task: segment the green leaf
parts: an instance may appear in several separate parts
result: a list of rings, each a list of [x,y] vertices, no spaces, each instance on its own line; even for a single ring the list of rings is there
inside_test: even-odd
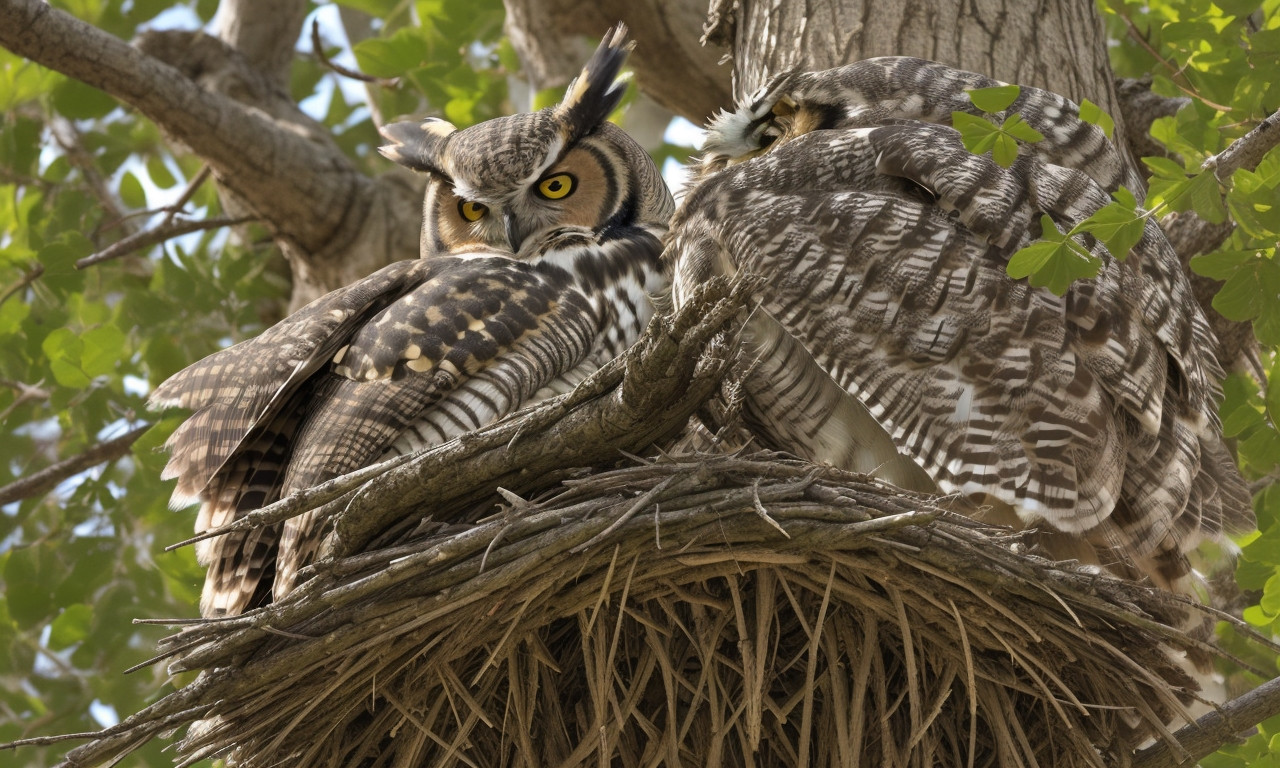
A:
[[[63,116],[78,120],[92,119],[104,117],[117,107],[117,103],[114,98],[99,90],[76,80],[68,78],[53,90],[52,97],[54,106]]]
[[[1006,269],[1007,273],[1016,279],[1027,277],[1033,287],[1046,287],[1056,295],[1063,295],[1075,279],[1095,277],[1101,265],[1100,259],[1085,251],[1082,247],[1060,232],[1050,217],[1041,216],[1042,238],[1013,254]]]
[[[1280,424],[1280,386],[1270,386],[1267,390],[1265,401],[1268,414],[1272,424]],[[1268,374],[1268,382],[1280,382],[1280,359],[1275,359]]]
[[[125,335],[117,326],[106,324],[91,330],[82,335],[81,369],[90,377],[112,373],[124,355]]]
[[[1079,116],[1084,121],[1098,126],[1108,138],[1112,138],[1114,131],[1114,120],[1098,105],[1086,98],[1081,101],[1079,112]]]
[[[1213,308],[1228,319],[1242,322],[1250,320],[1258,315],[1264,298],[1260,294],[1256,271],[1249,269],[1240,269],[1227,280],[1212,301]]]
[[[1271,252],[1256,251],[1245,256],[1233,271],[1226,266],[1232,260],[1240,258],[1238,254],[1230,253],[1216,257],[1220,260],[1209,265],[1215,267],[1215,277],[1226,276],[1226,281],[1213,300],[1212,306],[1226,318],[1241,322],[1255,319],[1255,332],[1264,343],[1280,343],[1280,302],[1276,301],[1276,296],[1280,295],[1280,265],[1275,262]],[[1195,266],[1204,267],[1207,261],[1195,259]]]
[[[1214,0],[1214,4],[1226,14],[1240,18],[1246,17],[1251,14],[1262,5],[1261,0]]]
[[[430,49],[417,28],[402,28],[388,38],[374,38],[362,41],[354,46],[352,50],[362,72],[368,75],[387,78],[400,76],[407,71],[421,65],[430,59]]]
[[[1023,279],[1041,270],[1058,251],[1060,244],[1047,241],[1037,241],[1015,252],[1010,258],[1007,268],[1007,274],[1016,279]]]
[[[1016,160],[1019,149],[1019,144],[1010,136],[1001,133],[995,135],[995,140],[992,152],[993,160],[999,165],[1004,168],[1010,168]]]
[[[78,603],[65,608],[50,625],[49,647],[53,650],[61,650],[80,642],[88,635],[92,619],[93,610],[88,604]]]
[[[0,338],[16,333],[30,313],[31,306],[24,302],[12,299],[0,304]]]
[[[167,189],[175,185],[177,180],[173,174],[168,168],[162,157],[158,155],[153,155],[147,158],[146,164],[148,175],[153,184],[162,189]]]
[[[1145,232],[1146,218],[1136,210],[1134,198],[1128,190],[1121,188],[1116,194],[1117,200],[1103,207],[1072,229],[1072,233],[1087,232],[1103,242],[1113,257],[1123,260]]]
[[[1190,202],[1196,213],[1210,223],[1219,224],[1225,220],[1227,213],[1219,183],[1212,170],[1205,170],[1193,177],[1190,182],[1187,192]]]
[[[1274,180],[1264,179],[1260,174],[1239,168],[1233,175],[1226,199],[1232,220],[1251,237],[1266,239],[1280,231],[1280,190]]]
[[[143,186],[134,173],[130,171],[123,174],[120,184],[120,196],[125,205],[131,208],[141,209],[146,207],[146,196]]]
[[[41,346],[56,380],[62,386],[79,389],[89,386],[91,379],[80,367],[80,361],[83,345],[78,336],[67,328],[58,328],[49,333],[44,339]]]
[[[1250,466],[1261,472],[1270,472],[1280,461],[1280,434],[1268,425],[1255,431],[1246,438],[1238,447],[1241,458]]]
[[[1154,176],[1162,179],[1181,180],[1185,179],[1186,175],[1184,168],[1177,163],[1167,158],[1159,157],[1143,157],[1141,159],[1144,164],[1148,166]]]
[[[984,153],[993,147],[996,139],[1000,136],[999,127],[984,118],[961,112],[952,112],[953,126],[960,132],[963,144],[971,153],[978,154]]]
[[[1014,114],[1007,117],[1000,129],[1020,142],[1032,143],[1042,141],[1045,136],[1031,127],[1019,114]]]
[[[966,89],[971,101],[979,109],[985,112],[992,113],[1001,112],[1010,106],[1017,98],[1020,92],[1020,87],[1014,83],[1005,85],[979,89]]]
[[[1272,622],[1274,617],[1270,616],[1259,606],[1254,605],[1245,609],[1242,614],[1242,618],[1248,623],[1253,626],[1261,628],[1269,627]]]
[[[366,13],[375,18],[386,19],[397,6],[400,0],[335,0],[336,4]]]
[[[1197,274],[1218,280],[1223,281],[1229,278],[1246,263],[1258,256],[1255,250],[1219,250],[1194,257],[1190,260],[1190,267]]]
[[[53,543],[35,543],[30,546],[10,551],[4,563],[5,594],[13,620],[21,627],[30,627],[49,615],[53,609],[50,604],[52,587],[59,579],[59,566],[52,552]]]

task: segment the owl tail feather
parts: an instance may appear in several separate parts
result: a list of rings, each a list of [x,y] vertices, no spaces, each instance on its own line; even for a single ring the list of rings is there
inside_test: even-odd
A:
[[[557,120],[568,129],[564,145],[570,145],[597,128],[617,106],[625,93],[628,83],[626,79],[618,79],[619,72],[635,43],[627,42],[627,26],[620,22],[605,34],[600,45],[577,78],[571,83],[562,102],[555,108]]]

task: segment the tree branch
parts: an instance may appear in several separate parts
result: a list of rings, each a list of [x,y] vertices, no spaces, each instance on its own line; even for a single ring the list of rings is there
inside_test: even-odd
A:
[[[415,222],[421,193],[406,183],[375,183],[358,172],[324,130],[304,115],[275,84],[224,43],[202,33],[169,31],[147,33],[136,48],[39,0],[0,0],[0,46],[106,92],[135,108],[205,160],[221,184],[263,219],[292,260],[311,261],[316,284],[324,291],[351,281],[396,258],[417,256]],[[388,238],[386,223],[375,223],[373,232],[365,232],[371,214],[395,218],[395,230],[404,229],[414,237]],[[371,256],[351,255],[365,239],[378,243]]]
[[[364,74],[347,68],[331,60],[324,51],[324,43],[321,36],[318,20],[313,20],[310,31],[310,38],[314,56],[326,67],[339,76],[365,83],[374,83],[388,87],[393,87],[399,82],[399,78],[380,78]]]
[[[217,22],[217,34],[219,38],[244,56],[250,66],[273,81],[279,89],[286,91],[295,48],[308,8],[307,0],[275,0],[266,4],[260,0],[221,0],[218,7]]]
[[[132,444],[150,428],[151,424],[144,424],[118,437],[98,444],[78,455],[56,463],[0,488],[0,505],[43,494],[54,488],[59,483],[98,464],[118,459],[127,454]]]
[[[1168,741],[1160,741],[1138,752],[1132,764],[1132,768],[1173,768],[1191,765],[1235,740],[1239,735],[1261,722],[1280,713],[1280,676],[1249,692],[1225,703],[1218,710],[1205,714],[1196,721],[1181,728],[1173,734],[1185,752],[1181,755],[1175,754]]]
[[[132,235],[114,243],[102,250],[76,261],[75,268],[81,269],[124,256],[180,236],[194,232],[239,225],[255,220],[251,217],[230,218],[226,217],[218,217],[213,219],[190,221],[177,221],[169,219],[155,228]]]
[[[1202,169],[1214,169],[1215,175],[1219,181],[1226,182],[1235,171],[1240,169],[1255,170],[1265,155],[1272,149],[1280,145],[1280,110],[1277,110],[1252,129],[1249,133],[1233,142],[1219,154],[1210,157],[1202,165]]]

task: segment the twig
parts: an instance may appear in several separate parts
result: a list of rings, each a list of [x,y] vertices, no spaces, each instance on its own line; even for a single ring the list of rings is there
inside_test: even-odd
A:
[[[319,32],[318,20],[313,20],[311,31],[311,39],[313,47],[313,52],[322,64],[340,76],[366,83],[374,83],[386,87],[395,87],[399,82],[399,78],[384,79],[364,74],[347,68],[330,60],[324,52],[323,42]]]
[[[188,539],[166,546],[165,551],[171,551],[203,541],[237,531],[273,525],[340,499],[351,493],[370,479],[407,463],[414,454],[405,454],[359,469],[305,489],[298,490],[266,506],[239,516],[230,523],[203,531]]]
[[[40,400],[48,400],[51,396],[48,391],[40,388],[39,384],[33,385],[5,380],[0,380],[1,385],[17,390],[18,394],[13,401],[0,414],[0,422],[4,422],[14,410],[26,402]],[[0,299],[0,304],[4,303]]]
[[[1175,732],[1175,737],[1187,754],[1182,757],[1175,755],[1168,741],[1159,741],[1137,753],[1131,768],[1174,768],[1178,766],[1193,765],[1201,759],[1236,739],[1237,735],[1280,712],[1280,676],[1249,692],[1225,703],[1218,710],[1210,712]]]
[[[1254,170],[1269,151],[1280,144],[1280,109],[1262,121],[1244,136],[1233,142],[1221,152],[1206,159],[1202,165],[1202,169],[1214,169],[1217,180],[1225,182],[1238,169]]]
[[[1193,84],[1186,77],[1180,69],[1176,68],[1165,59],[1138,30],[1132,19],[1124,11],[1116,14],[1125,22],[1129,36],[1141,47],[1161,64],[1170,73],[1170,80],[1179,90],[1213,108],[1228,113],[1232,111],[1230,107],[1218,104],[1207,99],[1197,92]],[[1185,86],[1179,79],[1186,81]]]
[[[166,208],[173,214],[180,212],[193,197],[198,190],[211,175],[211,168],[207,165],[203,165],[200,170],[188,183],[183,192],[178,199]]]
[[[118,459],[128,453],[130,446],[152,425],[144,424],[116,438],[98,444],[78,455],[54,464],[0,488],[0,504],[6,504],[45,493],[64,480],[101,463]]]
[[[134,211],[124,215],[118,220],[105,225],[106,229],[121,225],[126,221],[137,218],[150,217],[163,213],[167,213],[166,222],[170,221],[177,215],[183,213],[183,209],[199,188],[210,176],[210,169],[206,164],[188,183],[182,194],[175,202],[161,207]]]
[[[69,162],[80,171],[93,195],[103,207],[125,231],[126,236],[136,234],[136,228],[127,222],[124,211],[119,207],[119,202],[95,164],[92,156],[84,147],[80,132],[70,120],[58,119],[51,123],[51,132],[54,139],[62,149]]]
[[[5,289],[0,295],[0,305],[17,293],[23,290],[37,279],[43,275],[44,271],[44,266],[39,263],[35,264],[16,281]]]
[[[176,237],[194,232],[236,225],[257,220],[253,217],[220,217],[199,221],[173,221],[171,215],[166,221],[155,228],[130,235],[102,250],[76,261],[75,265],[77,269],[83,269],[110,260],[118,258]]]

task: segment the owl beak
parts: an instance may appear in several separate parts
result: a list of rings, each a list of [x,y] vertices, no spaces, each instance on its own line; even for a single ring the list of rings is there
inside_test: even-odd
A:
[[[528,232],[521,228],[517,219],[513,213],[507,212],[504,216],[505,231],[507,239],[513,253],[519,253],[520,247],[527,236]]]

